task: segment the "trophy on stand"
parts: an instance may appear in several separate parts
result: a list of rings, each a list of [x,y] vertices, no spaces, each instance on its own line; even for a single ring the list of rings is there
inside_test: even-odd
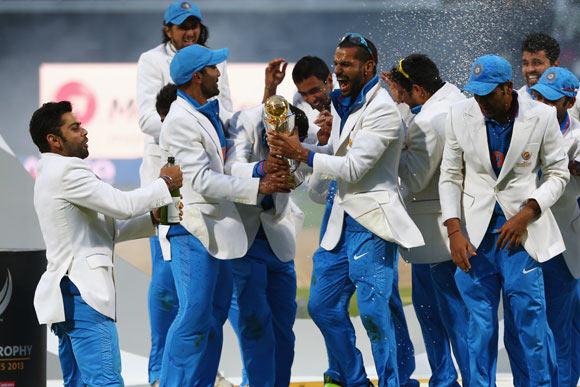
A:
[[[266,100],[264,107],[264,124],[267,131],[273,131],[290,134],[294,128],[295,118],[294,114],[289,110],[289,104],[285,98],[278,95],[274,95]],[[302,184],[304,180],[304,176],[298,169],[300,162],[286,158],[290,165],[290,172],[289,181],[293,188],[295,188]]]

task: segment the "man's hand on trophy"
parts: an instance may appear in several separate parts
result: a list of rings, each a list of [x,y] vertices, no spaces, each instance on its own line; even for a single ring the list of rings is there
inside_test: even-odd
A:
[[[308,150],[304,148],[300,142],[297,131],[294,131],[290,134],[283,133],[272,131],[267,133],[268,146],[269,145],[271,154],[275,156],[284,157],[302,162],[307,162],[308,158]]]
[[[278,157],[274,156],[270,154],[264,163],[264,170],[265,174],[271,174],[275,173],[280,172],[284,173],[288,175],[290,174],[290,165],[288,160]]]
[[[264,102],[270,97],[276,94],[278,85],[284,80],[288,63],[284,58],[275,58],[269,62],[265,70],[265,85],[263,101]]]
[[[293,186],[288,174],[284,172],[277,172],[275,173],[267,174],[260,179],[259,189],[259,193],[268,195],[279,192],[286,193],[290,192]]]
[[[329,139],[332,127],[333,118],[331,113],[327,110],[323,110],[314,121],[314,124],[320,127],[320,129],[317,133],[318,145],[326,145]]]

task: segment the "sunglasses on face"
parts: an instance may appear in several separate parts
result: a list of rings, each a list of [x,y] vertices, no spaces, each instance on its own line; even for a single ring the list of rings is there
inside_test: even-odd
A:
[[[347,34],[343,36],[339,42],[339,45],[347,41],[355,45],[360,46],[364,48],[368,51],[372,58],[374,58],[374,57],[373,53],[364,36],[358,33],[347,33]]]

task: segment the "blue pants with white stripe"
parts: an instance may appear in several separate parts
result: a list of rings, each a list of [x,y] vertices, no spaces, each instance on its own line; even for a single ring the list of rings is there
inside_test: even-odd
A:
[[[496,244],[500,234],[488,231],[477,250],[477,255],[470,259],[471,269],[467,273],[457,270],[455,278],[469,312],[468,342],[470,369],[470,386],[493,386],[495,382],[498,348],[498,307],[502,290],[505,297],[504,303],[513,315],[518,336],[524,349],[523,356],[525,364],[530,371],[530,386],[550,386],[552,379],[558,377],[550,365],[550,358],[554,356],[554,342],[547,319],[542,269],[539,263],[531,258],[521,246],[512,250],[499,249]],[[517,386],[518,380],[514,380]]]
[[[177,315],[168,331],[161,370],[160,385],[166,387],[206,387],[214,384],[221,354],[223,339],[223,325],[226,321],[231,302],[232,286],[231,260],[216,259],[210,255],[199,240],[190,234],[181,226],[171,226],[168,236],[170,240],[172,257],[171,266],[179,302],[179,307]]]
[[[559,255],[541,264],[544,282],[548,322],[554,336],[556,352],[556,359],[550,359],[557,362],[558,376],[557,381],[553,381],[553,386],[568,387],[575,387],[579,378],[573,379],[574,337],[574,329],[573,322],[578,301],[577,296],[578,281],[571,274],[562,255]],[[510,361],[514,379],[518,381],[518,386],[525,386],[530,385],[529,372],[523,357],[523,349],[516,332],[512,313],[507,309],[504,315],[505,332],[504,341],[507,350],[510,355]]]
[[[293,261],[281,262],[272,250],[263,232],[261,237],[257,237],[244,258],[232,260],[232,267],[234,286],[232,302],[229,314],[229,319],[238,337],[242,354],[245,375],[250,386],[268,386],[285,387],[290,384],[291,367],[293,362],[295,338],[293,328],[296,315],[296,273]]]
[[[152,384],[159,379],[161,368],[167,333],[177,314],[178,306],[177,292],[175,288],[170,262],[163,260],[158,236],[150,237],[150,243],[152,262],[152,273],[148,293],[148,305],[151,339],[151,348],[149,358],[149,383]]]
[[[412,264],[412,294],[413,304],[421,329],[432,374],[429,381],[429,386],[459,386],[457,380],[458,376],[451,354],[452,349],[460,369],[463,384],[468,386],[469,376],[469,360],[467,342],[468,316],[467,309],[456,286],[454,275],[456,270],[456,266],[451,260],[434,264]]]
[[[368,382],[363,363],[362,356],[355,344],[355,332],[348,314],[348,304],[356,288],[361,319],[371,341],[375,363],[381,386],[399,385],[399,380],[406,380],[400,384],[405,385],[415,366],[413,348],[409,338],[400,297],[396,301],[399,292],[392,292],[397,283],[397,246],[383,240],[364,228],[346,215],[342,238],[332,252],[319,248],[315,254],[308,309],[312,318],[323,334],[329,359],[329,368],[325,374],[345,386],[367,386]],[[409,381],[410,385],[418,385],[417,381]],[[396,335],[395,327],[401,329]],[[395,344],[395,334],[399,343]],[[398,351],[400,360],[397,362]]]

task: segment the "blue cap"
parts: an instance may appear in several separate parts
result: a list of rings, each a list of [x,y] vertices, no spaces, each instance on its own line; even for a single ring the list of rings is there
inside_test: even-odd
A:
[[[183,23],[187,18],[193,16],[202,21],[202,15],[200,9],[194,4],[188,1],[176,1],[171,4],[165,11],[164,16],[164,23],[166,24],[170,23],[175,25],[179,25]]]
[[[512,67],[508,61],[502,57],[495,55],[485,55],[476,59],[471,66],[469,80],[464,90],[479,96],[484,96],[492,92],[498,85],[512,80]]]
[[[576,97],[579,86],[579,80],[572,72],[565,68],[559,67],[551,67],[545,70],[540,79],[531,89],[536,91],[548,100],[553,101],[558,100],[564,97]]]
[[[170,75],[174,83],[179,86],[185,84],[191,80],[193,73],[197,72],[207,66],[216,65],[226,60],[229,52],[227,48],[216,50],[211,50],[206,47],[197,44],[189,46],[177,51],[170,64]]]

